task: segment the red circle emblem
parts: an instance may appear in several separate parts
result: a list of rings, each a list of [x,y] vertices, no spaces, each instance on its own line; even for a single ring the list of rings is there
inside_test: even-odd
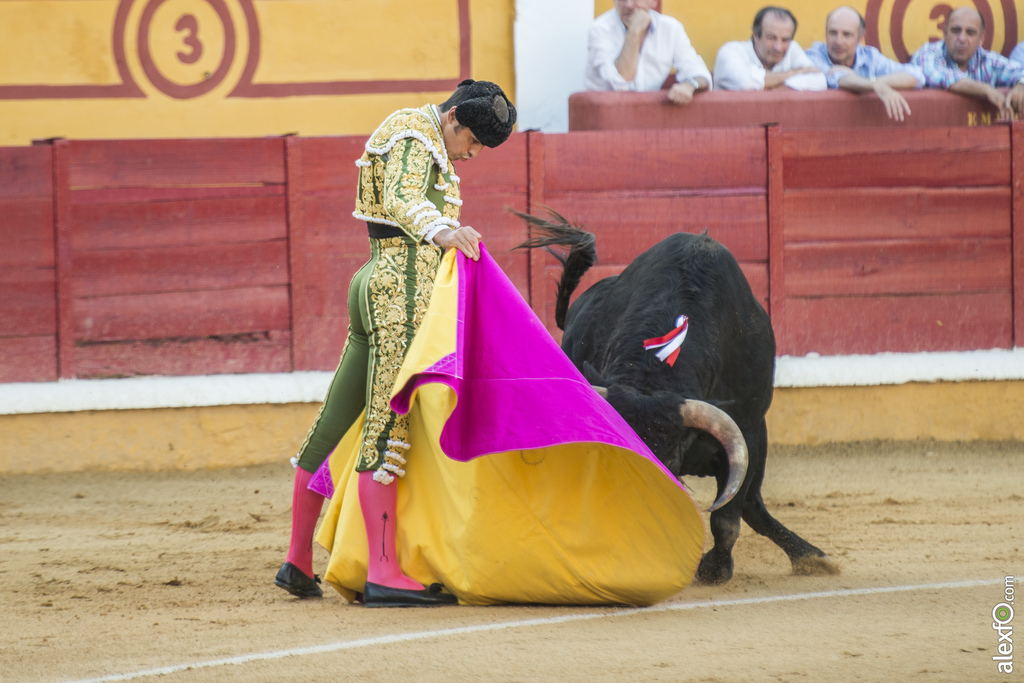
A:
[[[196,97],[211,91],[224,80],[232,64],[236,47],[235,29],[229,12],[224,0],[204,0],[215,12],[223,27],[224,37],[223,53],[218,67],[201,81],[190,84],[179,84],[169,79],[160,70],[152,55],[150,42],[150,33],[154,16],[159,8],[166,0],[150,0],[143,9],[138,30],[138,51],[142,69],[151,83],[162,92],[176,99],[186,99]],[[204,46],[199,37],[197,21],[193,15],[183,15],[174,27],[182,36],[182,47],[175,55],[183,63],[193,63],[201,56]]]
[[[904,37],[904,21],[909,7],[913,0],[895,0],[890,14],[888,34],[895,57],[902,62],[908,62],[914,50],[908,49]],[[1014,0],[999,0],[1004,24],[1003,54],[1007,56],[1017,43],[1018,35],[1017,11]],[[884,0],[869,0],[865,13],[866,28],[865,43],[881,49],[880,21]],[[988,0],[971,0],[983,17],[987,28],[983,44],[984,49],[991,49],[993,42],[995,21],[993,12]],[[945,16],[955,7],[945,2],[935,2],[929,13],[929,18],[937,21],[940,29],[944,28]]]

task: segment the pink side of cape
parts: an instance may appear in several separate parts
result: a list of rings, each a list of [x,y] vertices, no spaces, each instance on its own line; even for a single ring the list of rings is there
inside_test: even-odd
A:
[[[427,370],[412,377],[391,401],[395,412],[408,412],[415,388],[430,382],[441,382],[451,387],[457,395],[457,405],[442,431],[439,444],[448,457],[462,462],[491,453],[541,448],[579,442],[601,443],[628,449],[656,464],[671,480],[678,482],[619,415],[592,387],[560,348],[502,270],[483,247],[479,262],[458,254],[458,283],[459,289],[457,350]]]
[[[450,386],[457,396],[457,405],[441,432],[440,447],[448,458],[463,462],[492,453],[543,448],[572,443],[599,443],[624,448],[652,462],[679,486],[683,487],[612,407],[598,395],[558,345],[483,245],[479,262],[458,254],[458,299],[456,351],[410,379],[391,401],[393,411],[408,413],[416,388],[436,381]],[[334,495],[332,481],[326,460],[311,480],[309,487],[326,497]]]

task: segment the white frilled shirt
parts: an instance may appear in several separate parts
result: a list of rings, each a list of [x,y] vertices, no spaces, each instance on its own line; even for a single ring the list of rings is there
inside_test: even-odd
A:
[[[677,81],[683,82],[690,78],[703,77],[711,85],[712,77],[704,62],[694,49],[679,20],[650,10],[651,20],[647,35],[641,46],[636,75],[632,81],[626,81],[617,70],[614,63],[621,52],[626,38],[626,28],[614,8],[597,17],[589,32],[588,43],[588,60],[584,78],[584,85],[587,90],[618,91],[659,91],[674,66]]]
[[[726,42],[720,49],[716,58],[714,75],[717,87],[722,90],[763,90],[767,72],[756,53],[751,40]],[[808,66],[817,68],[798,44],[793,40],[782,60],[772,68],[772,72],[777,73]],[[827,89],[826,75],[820,72],[794,75],[785,81],[785,86],[793,90],[814,91],[823,91]]]

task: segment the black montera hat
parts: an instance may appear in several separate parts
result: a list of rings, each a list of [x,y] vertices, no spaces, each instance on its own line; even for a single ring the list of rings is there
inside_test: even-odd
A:
[[[516,109],[498,85],[492,82],[467,79],[460,84],[452,98],[455,109],[455,117],[459,124],[468,127],[481,143],[489,147],[497,147],[508,138],[517,119]]]

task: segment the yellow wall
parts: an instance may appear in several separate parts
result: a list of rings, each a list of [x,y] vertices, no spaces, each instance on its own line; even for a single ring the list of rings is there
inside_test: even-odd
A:
[[[856,387],[777,388],[768,419],[769,440],[773,443],[792,445],[875,440],[916,440],[933,439],[942,441],[997,440],[1024,440],[1024,420],[1021,415],[1024,404],[1024,381],[994,381],[990,382],[946,382]]]
[[[308,136],[368,133],[395,108],[442,100],[451,89],[412,88],[401,92],[299,95],[275,93],[254,98],[231,96],[242,79],[249,56],[254,56],[253,84],[372,83],[401,80],[458,79],[460,68],[459,6],[466,2],[470,19],[471,76],[501,83],[514,99],[513,29],[516,0],[166,0],[1,0],[0,5],[0,146],[29,144],[35,138],[245,137],[297,133]],[[663,11],[682,20],[694,44],[711,69],[720,44],[748,36],[751,19],[764,0],[737,0],[727,4],[681,0],[663,0]],[[911,53],[930,36],[939,36],[938,20],[929,18],[937,0],[912,0],[907,4],[901,41]],[[824,17],[836,4],[795,0],[787,5],[801,21],[797,39],[804,46],[824,37]],[[991,48],[1006,52],[1015,44],[1005,34],[1004,6],[1024,32],[1024,16],[1014,0],[987,3],[993,14]],[[143,64],[140,46],[149,46],[151,71],[173,84],[196,87],[210,80],[216,84],[206,93],[175,98],[157,86]],[[890,34],[896,0],[880,0],[877,13],[866,18],[879,29],[879,43],[886,54],[896,55]],[[227,27],[234,29],[234,52],[226,59]],[[116,90],[121,83],[135,83],[137,98]],[[595,0],[596,13],[610,8],[613,0]],[[866,14],[867,0],[853,4]],[[245,8],[250,8],[256,24],[248,22]]]
[[[422,83],[401,92],[311,95],[274,93],[254,98],[232,96],[250,60],[255,65],[252,83],[297,86],[346,83],[370,91],[380,82],[445,80],[456,83],[460,76],[459,8],[464,2],[469,9],[471,58],[469,76],[499,82],[514,99],[512,44],[515,0],[376,0],[367,3],[348,0],[3,0],[0,4],[0,145],[22,145],[41,138],[244,137],[298,133],[306,136],[369,133],[391,110],[443,100],[453,88],[436,89]],[[172,96],[156,82],[160,79],[193,89],[183,97]],[[136,83],[138,98],[111,91],[124,82]],[[194,94],[209,79],[217,84],[207,93]],[[250,7],[256,19],[255,28],[247,19],[244,9]],[[151,76],[143,62],[144,45],[148,50]],[[234,31],[234,51],[229,50],[228,27]],[[40,90],[40,86],[64,86],[64,90]],[[118,52],[123,53],[123,71],[118,70]]]
[[[102,470],[131,471],[186,470],[230,467],[288,461],[297,451],[319,409],[319,404],[285,404],[166,409],[33,414],[0,416],[0,435],[5,445],[0,452],[0,474]]]
[[[102,470],[147,470],[217,468],[287,461],[296,451],[319,408],[318,404],[291,404],[14,415],[0,416],[0,474]],[[1024,422],[1020,414],[1024,401],[1024,381],[997,382],[921,383],[873,387],[778,389],[768,417],[770,443],[791,445],[878,440],[1024,440]]]

